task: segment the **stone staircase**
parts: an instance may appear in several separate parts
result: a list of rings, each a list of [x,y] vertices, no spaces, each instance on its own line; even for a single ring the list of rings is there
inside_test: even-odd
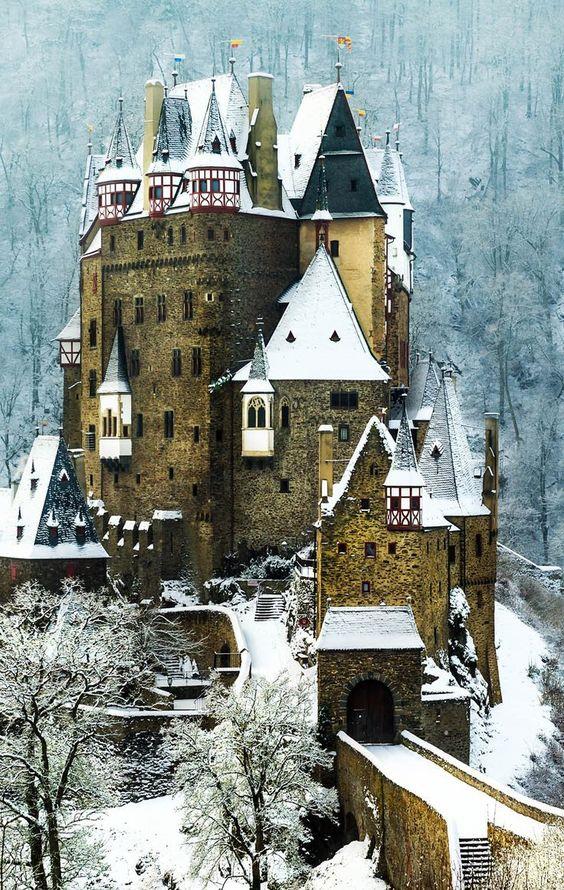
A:
[[[282,613],[284,609],[284,600],[282,595],[278,593],[266,592],[258,594],[255,611],[255,621],[264,621],[278,618]]]
[[[490,843],[486,837],[479,838],[460,838],[459,840],[464,890],[479,890],[479,888],[485,887],[491,872],[492,861]]]

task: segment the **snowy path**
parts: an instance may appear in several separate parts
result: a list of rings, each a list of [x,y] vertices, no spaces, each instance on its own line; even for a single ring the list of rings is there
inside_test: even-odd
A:
[[[513,611],[500,603],[496,603],[496,638],[499,643],[498,656],[503,702],[493,708],[486,729],[490,737],[483,745],[482,753],[474,758],[491,778],[515,786],[519,777],[525,773],[530,766],[530,754],[540,749],[539,736],[551,737],[555,730],[550,718],[549,707],[541,703],[539,689],[528,673],[530,665],[541,666],[541,656],[546,653],[546,645],[538,632],[524,623]]]
[[[237,612],[240,622],[251,656],[251,669],[253,677],[260,677],[270,680],[274,679],[286,670],[290,676],[298,678],[302,673],[300,666],[293,658],[286,637],[286,627],[280,619],[274,619],[258,622],[254,620],[256,600],[254,600],[242,610]]]
[[[459,837],[468,838],[487,837],[487,825],[488,821],[526,838],[535,839],[542,835],[544,826],[532,819],[518,813],[458,779],[442,768],[402,745],[366,745],[365,749],[369,757],[387,777],[399,785],[415,793],[456,826]]]

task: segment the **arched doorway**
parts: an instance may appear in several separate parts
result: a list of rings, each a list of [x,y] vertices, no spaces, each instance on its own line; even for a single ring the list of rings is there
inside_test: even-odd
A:
[[[229,643],[225,642],[222,646],[218,654],[219,655],[217,667],[222,668],[229,668],[231,663],[231,651]]]
[[[366,680],[359,683],[354,687],[349,695],[347,706],[347,731],[350,736],[359,742],[368,743],[388,743],[393,741],[394,735],[394,706],[392,693],[387,686],[377,680]]]

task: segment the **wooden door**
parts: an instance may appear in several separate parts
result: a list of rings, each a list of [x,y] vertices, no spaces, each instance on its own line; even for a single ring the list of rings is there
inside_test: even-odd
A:
[[[360,682],[351,692],[348,699],[347,716],[347,731],[350,736],[361,743],[373,743],[392,742],[394,735],[394,708],[392,695],[388,687],[378,681],[372,680]]]

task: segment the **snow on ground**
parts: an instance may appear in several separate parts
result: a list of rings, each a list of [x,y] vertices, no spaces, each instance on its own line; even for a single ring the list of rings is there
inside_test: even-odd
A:
[[[163,890],[163,886],[174,886],[180,890],[203,890],[204,885],[200,880],[189,877],[190,857],[189,839],[181,832],[181,814],[177,808],[179,799],[170,795],[109,809],[102,814],[94,829],[106,851],[110,877],[114,883],[101,883],[100,887],[124,890]],[[233,881],[225,886],[225,890],[242,890],[244,884]],[[174,878],[175,884],[167,883],[163,880],[167,874]]]
[[[286,634],[286,628],[282,618],[277,618],[258,622],[254,620],[256,599],[236,609],[251,656],[252,668],[252,676],[273,680],[282,673],[286,671],[290,677],[298,678],[302,675],[302,671],[298,663],[293,658]]]
[[[385,882],[374,876],[374,862],[366,858],[368,842],[355,841],[345,846],[338,851],[333,858],[322,863],[314,869],[305,884],[303,890],[385,890],[388,886]]]
[[[492,778],[518,788],[520,779],[530,766],[530,757],[543,744],[539,737],[550,738],[556,730],[550,719],[550,708],[541,703],[539,689],[529,674],[529,666],[542,666],[542,657],[547,651],[544,641],[538,632],[524,623],[512,610],[496,601],[496,638],[499,644],[498,657],[503,702],[492,709],[490,716],[484,725],[480,726],[479,720],[474,721],[472,742],[473,746],[472,764],[481,768]]]

